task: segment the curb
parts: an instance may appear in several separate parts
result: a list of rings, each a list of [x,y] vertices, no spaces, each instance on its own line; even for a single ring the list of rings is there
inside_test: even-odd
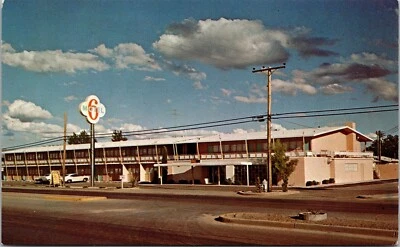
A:
[[[89,201],[106,200],[107,198],[108,197],[104,197],[96,196],[98,197],[88,196],[74,196],[56,195],[46,195],[42,197],[45,199],[51,200],[66,201]]]
[[[259,192],[261,193],[250,191],[238,191],[237,193],[238,195],[249,196],[278,196],[291,195],[300,193],[300,191],[292,190],[290,192],[290,190],[286,192],[279,191],[267,192]]]
[[[343,226],[334,226],[328,225],[314,224],[294,222],[285,222],[262,220],[252,220],[236,218],[224,216],[220,216],[216,218],[217,221],[225,223],[234,223],[239,224],[261,226],[278,227],[287,228],[308,230],[319,231],[326,231],[344,233],[378,236],[394,238],[398,238],[398,230],[390,230],[371,228],[363,228]]]

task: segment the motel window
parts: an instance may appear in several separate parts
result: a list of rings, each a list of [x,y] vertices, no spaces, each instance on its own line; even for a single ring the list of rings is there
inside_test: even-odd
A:
[[[136,152],[136,149],[130,148],[122,148],[121,153],[122,151],[122,156],[126,157],[130,156],[134,156]]]
[[[237,146],[238,145],[235,144],[231,145],[231,150],[232,152],[236,152],[237,150]]]
[[[6,161],[13,161],[13,156],[11,155],[5,155]]]
[[[230,150],[230,145],[223,145],[223,151],[225,152],[229,152]]]
[[[50,152],[49,154],[49,158],[52,159],[59,159],[60,157],[60,153],[58,152]]]
[[[256,151],[256,147],[255,143],[249,143],[248,146],[249,152],[253,152]]]
[[[220,148],[219,145],[209,145],[208,148],[208,153],[216,153],[220,152]]]
[[[76,154],[76,158],[88,158],[88,152],[85,150],[78,150],[80,151],[76,151],[75,156]]]
[[[66,158],[69,159],[73,159],[74,157],[74,152],[72,149],[71,151],[67,151],[66,154]]]
[[[106,156],[109,157],[118,157],[119,155],[119,149],[117,148],[109,148],[111,149],[106,149]]]
[[[22,154],[16,154],[16,156],[15,157],[17,161],[21,161],[22,159]]]
[[[257,152],[261,152],[263,149],[263,144],[261,143],[257,143],[256,146],[256,150]]]
[[[47,158],[47,153],[42,153],[44,152],[40,153],[37,153],[37,159],[40,160],[46,160]]]
[[[35,153],[27,153],[26,155],[26,159],[29,160],[35,160],[36,158],[36,157]]]

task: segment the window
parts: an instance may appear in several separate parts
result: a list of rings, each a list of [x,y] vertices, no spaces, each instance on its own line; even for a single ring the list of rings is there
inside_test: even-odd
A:
[[[230,145],[225,144],[224,146],[223,144],[223,151],[225,152],[229,152],[230,150]]]
[[[16,156],[15,157],[17,161],[21,161],[22,159],[22,154],[16,154]]]
[[[263,149],[263,144],[261,143],[257,143],[256,146],[256,150],[257,152],[261,152]]]
[[[35,153],[27,153],[26,155],[26,159],[29,160],[35,160],[36,158],[36,157]]]
[[[13,161],[14,159],[13,160],[13,155],[5,155],[7,161]]]
[[[60,153],[58,152],[50,152],[49,154],[49,158],[52,159],[59,159],[60,157]]]
[[[347,172],[357,172],[358,170],[358,165],[354,163],[348,163],[344,165],[344,170]]]

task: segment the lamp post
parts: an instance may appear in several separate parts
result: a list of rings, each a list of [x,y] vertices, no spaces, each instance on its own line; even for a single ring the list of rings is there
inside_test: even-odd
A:
[[[276,70],[284,68],[286,68],[286,64],[284,62],[282,66],[270,67],[266,68],[264,65],[261,69],[257,69],[257,71],[254,67],[252,71],[253,73],[262,72],[266,72],[267,76],[267,90],[268,94],[267,107],[267,154],[268,152],[267,161],[267,171],[268,179],[267,190],[268,192],[272,192],[272,174],[271,153],[271,102],[271,97],[272,93],[271,86],[272,73]]]

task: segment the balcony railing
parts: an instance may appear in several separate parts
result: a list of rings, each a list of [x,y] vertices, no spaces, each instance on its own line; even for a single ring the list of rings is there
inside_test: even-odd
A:
[[[168,161],[177,161],[175,160],[183,161],[202,160],[225,159],[262,159],[267,158],[267,152],[252,152],[250,153],[226,153],[222,154],[218,153],[210,153],[198,155],[194,154],[167,155]],[[292,151],[285,154],[290,157],[316,157],[345,158],[373,158],[373,152],[345,152],[341,151],[331,152],[326,151],[314,152]],[[161,163],[162,159],[162,155],[142,155],[139,160],[139,156],[109,157],[96,157],[95,162],[97,164],[121,164],[132,163],[136,164],[143,163]],[[17,165],[18,166],[27,166],[62,165],[62,159],[55,159],[31,160],[25,161],[22,160],[18,161],[6,161],[1,165],[9,167]],[[66,159],[66,164],[70,165],[73,164],[90,164],[90,158],[79,158],[77,159]]]

